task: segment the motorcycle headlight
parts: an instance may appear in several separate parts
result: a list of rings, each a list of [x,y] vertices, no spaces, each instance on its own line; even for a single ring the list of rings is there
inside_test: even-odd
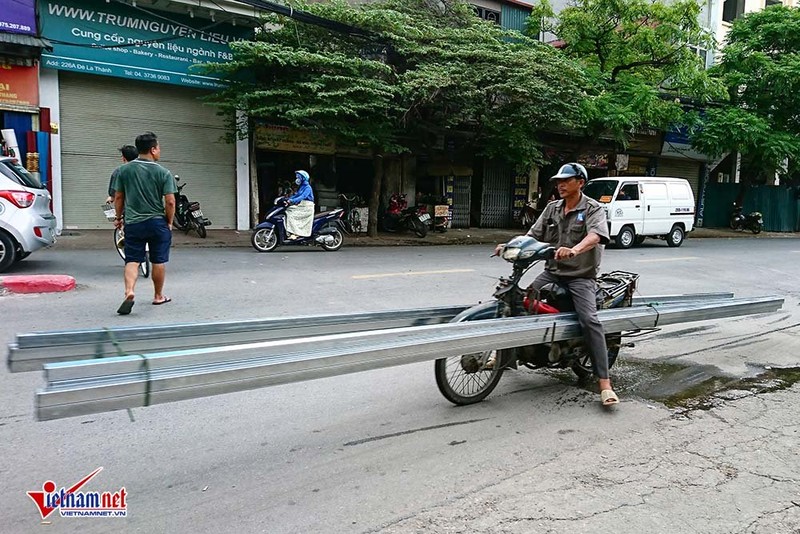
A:
[[[519,256],[521,249],[519,248],[505,248],[502,253],[502,258],[509,262],[513,262],[517,260]]]

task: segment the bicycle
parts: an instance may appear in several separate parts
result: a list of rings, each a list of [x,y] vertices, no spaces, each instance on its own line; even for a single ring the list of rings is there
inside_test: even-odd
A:
[[[115,249],[124,262],[125,260],[124,233],[124,225],[119,228],[114,228],[114,239]],[[139,273],[145,278],[149,278],[150,270],[149,245],[145,244],[145,261],[139,264]],[[102,206],[107,219],[112,222],[116,219],[116,214],[114,206],[110,204],[106,204]]]
[[[361,198],[356,195],[350,198],[343,194],[339,194],[339,196],[343,201],[345,214],[340,221],[343,228],[347,234],[360,233],[364,231],[363,222],[362,224],[360,213],[356,206],[362,203]]]

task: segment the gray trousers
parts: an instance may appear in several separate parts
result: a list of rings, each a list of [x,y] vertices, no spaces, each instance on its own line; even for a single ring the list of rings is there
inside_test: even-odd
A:
[[[597,316],[596,292],[597,286],[595,279],[582,278],[560,277],[548,271],[539,274],[530,286],[537,290],[549,283],[558,282],[568,287],[572,298],[586,344],[589,348],[593,363],[594,373],[598,378],[604,379],[609,378],[608,351],[602,326]]]

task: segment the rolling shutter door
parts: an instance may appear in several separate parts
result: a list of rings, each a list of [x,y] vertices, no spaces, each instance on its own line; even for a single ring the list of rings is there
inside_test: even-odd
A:
[[[700,167],[700,163],[694,160],[682,159],[671,159],[661,158],[658,163],[657,176],[662,177],[684,178],[688,181],[693,192],[695,199],[699,199]]]
[[[64,229],[110,229],[99,207],[105,198],[110,174],[121,162],[117,147],[133,143],[136,136],[147,131],[155,131],[162,147],[160,163],[187,183],[184,193],[193,201],[199,201],[204,213],[213,223],[212,228],[236,228],[236,214],[235,145],[222,141],[225,131],[223,119],[216,115],[215,109],[199,100],[206,92],[185,87],[97,76],[60,71],[60,87],[63,209]]]

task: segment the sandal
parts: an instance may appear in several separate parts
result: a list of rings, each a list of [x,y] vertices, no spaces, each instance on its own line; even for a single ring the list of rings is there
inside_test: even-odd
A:
[[[603,390],[600,394],[601,398],[601,402],[603,406],[610,406],[618,404],[620,402],[619,399],[613,390],[607,389],[609,390]]]

